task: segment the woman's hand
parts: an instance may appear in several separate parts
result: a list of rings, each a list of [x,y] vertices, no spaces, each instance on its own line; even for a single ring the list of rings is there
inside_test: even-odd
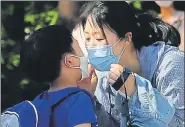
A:
[[[79,87],[88,91],[93,95],[94,95],[94,91],[95,92],[98,80],[97,76],[95,72],[95,70],[89,63],[88,67],[89,73],[89,77],[83,79],[78,82],[77,84]]]
[[[120,76],[123,71],[124,69],[125,71],[125,67],[122,66],[118,64],[111,64],[110,73],[108,79],[108,83],[113,84],[116,82],[116,81]],[[132,96],[134,94],[136,90],[135,79],[134,75],[130,74],[128,78],[125,83],[124,83],[120,89],[121,92],[124,93],[125,93],[124,84],[125,86],[127,91],[127,95],[130,96]]]
[[[124,69],[124,67],[118,64],[111,64],[110,71],[108,79],[108,83],[113,84],[116,82],[116,81],[120,76]]]

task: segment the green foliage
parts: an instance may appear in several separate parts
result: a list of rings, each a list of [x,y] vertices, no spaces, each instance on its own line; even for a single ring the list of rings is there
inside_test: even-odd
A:
[[[10,60],[11,64],[15,66],[15,67],[19,66],[20,60],[20,55],[18,54],[13,54],[10,58]]]
[[[29,13],[25,14],[25,19],[23,20],[27,23],[31,23],[33,25],[29,27],[27,27],[25,29],[25,33],[29,33],[30,32],[38,29],[48,25],[52,25],[56,24],[58,18],[58,14],[57,9],[52,9],[54,10],[45,11],[47,12],[42,12],[38,14]]]
[[[134,7],[139,10],[143,9],[142,8],[140,1],[135,1],[134,3]]]
[[[34,24],[35,20],[36,17],[39,17],[37,16],[34,16],[34,14],[29,13],[25,15],[25,22],[29,22],[33,24]]]
[[[48,25],[52,25],[56,24],[58,17],[58,12],[56,8],[52,9],[53,10],[48,10],[38,13],[32,13],[33,10],[28,6],[32,6],[30,4],[25,7],[27,11],[24,14],[24,22],[29,24],[30,25],[25,25],[24,32],[27,34],[28,34],[33,31]],[[1,41],[2,53],[1,60],[1,64],[6,64],[7,68],[11,70],[15,67],[18,67],[20,62],[19,61],[20,57],[19,54],[19,50],[18,50],[14,47],[18,47],[20,50],[20,42],[17,42],[13,40],[8,36],[3,24],[0,25],[2,25],[1,30],[1,37],[2,37]],[[15,9],[15,5],[11,4],[9,4],[7,9],[2,10],[3,15],[4,13],[4,18],[13,15],[14,9]],[[27,37],[28,36],[26,34],[23,38]],[[10,51],[8,50],[7,52],[7,49],[11,49]],[[17,51],[14,51],[15,50]]]
[[[39,10],[38,9],[40,8],[34,8],[32,3],[37,4],[40,2],[30,2],[26,1],[12,2],[8,2],[4,1],[3,3],[2,1],[2,8],[1,12],[2,16],[1,31],[1,65],[2,71],[1,75],[2,89],[3,89],[2,94],[2,110],[8,107],[13,104],[20,102],[23,98],[24,96],[24,99],[34,99],[31,97],[35,97],[39,93],[45,89],[45,86],[36,84],[32,82],[23,75],[20,68],[20,50],[22,41],[20,40],[24,40],[29,34],[35,30],[36,30],[45,26],[52,25],[56,24],[58,17],[58,12],[56,7],[48,8],[48,2],[46,7],[46,2],[40,4],[44,8],[36,12],[35,9]],[[22,28],[20,21],[24,22],[24,23]],[[24,11],[20,11],[19,8],[23,8]],[[19,35],[21,30],[24,34]],[[16,37],[16,39],[15,39],[11,37]],[[19,17],[23,17],[22,19]],[[27,91],[26,93],[24,92]]]
[[[138,10],[142,10],[142,8],[141,1],[139,0],[131,0],[132,4],[133,2],[133,7]]]
[[[14,69],[12,65],[10,64],[8,64],[6,65],[7,69],[12,70]]]
[[[19,83],[21,88],[24,88],[26,84],[27,85],[28,85],[30,81],[28,79],[24,79],[19,82],[21,83]]]
[[[1,56],[1,64],[4,64],[5,62],[4,58]]]

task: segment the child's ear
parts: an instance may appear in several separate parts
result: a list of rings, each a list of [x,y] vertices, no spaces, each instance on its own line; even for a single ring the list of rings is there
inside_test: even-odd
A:
[[[66,55],[65,56],[64,61],[66,66],[69,67],[79,67],[80,65],[80,63],[79,58],[72,56],[74,55],[68,54]]]
[[[127,32],[125,35],[125,37],[126,41],[131,42],[132,42],[132,33],[131,32]]]

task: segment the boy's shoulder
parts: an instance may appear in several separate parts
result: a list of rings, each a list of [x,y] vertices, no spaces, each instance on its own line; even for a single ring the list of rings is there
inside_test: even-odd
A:
[[[81,91],[79,92],[72,97],[70,101],[71,101],[70,104],[71,104],[70,107],[73,106],[81,106],[86,105],[86,106],[90,105],[94,105],[94,101],[91,95],[89,95],[91,94],[85,91]]]
[[[86,117],[82,120],[87,120],[92,119],[94,122],[95,120],[93,112],[93,102],[91,99],[91,95],[86,91],[82,89],[78,88],[67,88],[58,91],[52,92],[45,92],[39,95],[31,102],[29,101],[25,101],[18,104],[8,109],[2,114],[3,118],[1,122],[3,123],[3,126],[10,125],[10,127],[15,126],[13,127],[18,127],[19,124],[23,126],[24,126],[29,123],[29,127],[33,126],[33,124],[38,124],[42,126],[46,126],[50,123],[47,122],[52,120],[52,119],[48,117],[52,115],[58,116],[58,118],[61,118],[62,112],[66,112],[71,118],[75,118],[77,120],[71,119],[70,120],[70,124],[74,124],[78,125],[76,124],[83,121],[80,120],[76,118],[79,118],[74,115],[79,115],[83,111],[87,114],[83,117]],[[66,110],[65,106],[60,104],[70,104],[69,107],[70,110]],[[13,121],[8,120],[10,117]],[[38,117],[40,113],[40,121]],[[14,125],[15,121],[17,125],[17,126]]]
[[[70,87],[72,88],[67,88],[60,90],[52,92],[46,92],[44,95],[44,97],[41,93],[39,96],[42,96],[47,99],[49,96],[50,101],[53,103],[54,103],[64,98],[69,98],[67,97],[72,98],[67,100],[72,100],[76,100],[76,99],[80,101],[81,99],[82,101],[84,97],[85,98],[92,99],[92,98],[91,94],[87,91],[83,89],[76,87]],[[36,98],[38,98],[37,96]]]
[[[94,107],[94,102],[92,97],[89,92],[82,89],[76,88],[78,89],[68,88],[70,89],[65,89],[65,91],[60,91],[62,95],[63,94],[65,93],[67,97],[63,103],[59,104],[55,111],[55,114],[56,118],[60,119],[62,116],[62,118],[66,118],[66,114],[67,115],[69,127],[75,126],[84,123],[88,123],[88,122],[93,124],[94,122],[95,124],[97,123]],[[74,92],[77,91],[76,93],[71,96],[69,96],[71,92],[72,93]],[[62,123],[56,123],[59,125]],[[52,97],[56,96],[55,97],[57,96],[56,94]],[[65,123],[65,120],[62,122]],[[68,94],[68,95],[66,94],[67,92]]]

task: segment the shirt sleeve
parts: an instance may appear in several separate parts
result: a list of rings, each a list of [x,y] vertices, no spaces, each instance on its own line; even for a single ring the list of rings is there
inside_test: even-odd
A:
[[[157,89],[152,87],[152,85],[150,81],[136,74],[135,73],[137,87],[137,91],[135,93],[131,98],[129,101],[129,106],[131,123],[134,125],[136,125],[146,127],[148,126],[153,127],[167,127],[174,115],[175,111],[175,109],[172,103],[169,103],[169,102]]]
[[[167,53],[162,59],[157,70],[154,78],[154,82],[151,83],[150,81],[136,74],[135,73],[136,83],[137,89],[134,95],[129,100],[129,104],[131,123],[141,126],[159,127],[163,127],[167,126],[172,127],[179,127],[184,126],[184,53],[180,52],[181,51],[175,52],[171,52]],[[152,87],[156,85],[156,88]]]
[[[159,68],[158,73],[156,79],[157,88],[160,92],[165,98],[170,103],[175,107],[175,113],[172,120],[169,125],[169,127],[179,127],[184,126],[184,84],[184,53],[179,51],[180,52],[171,52],[166,55],[161,63],[161,67],[160,65]]]
[[[93,102],[91,100],[90,96],[85,93],[81,92],[75,96],[72,101],[74,101],[71,104],[69,111],[68,117],[68,121],[69,127],[73,127],[77,125],[87,123],[91,123],[92,125],[93,126],[97,124],[97,121],[96,116],[94,110]]]
[[[181,40],[180,49],[184,51],[184,42],[185,44],[184,40],[185,42],[184,37],[184,26],[185,28],[184,21],[185,23],[184,18],[184,17],[183,15],[183,20],[180,22],[182,22],[179,28],[179,32],[181,37]]]

